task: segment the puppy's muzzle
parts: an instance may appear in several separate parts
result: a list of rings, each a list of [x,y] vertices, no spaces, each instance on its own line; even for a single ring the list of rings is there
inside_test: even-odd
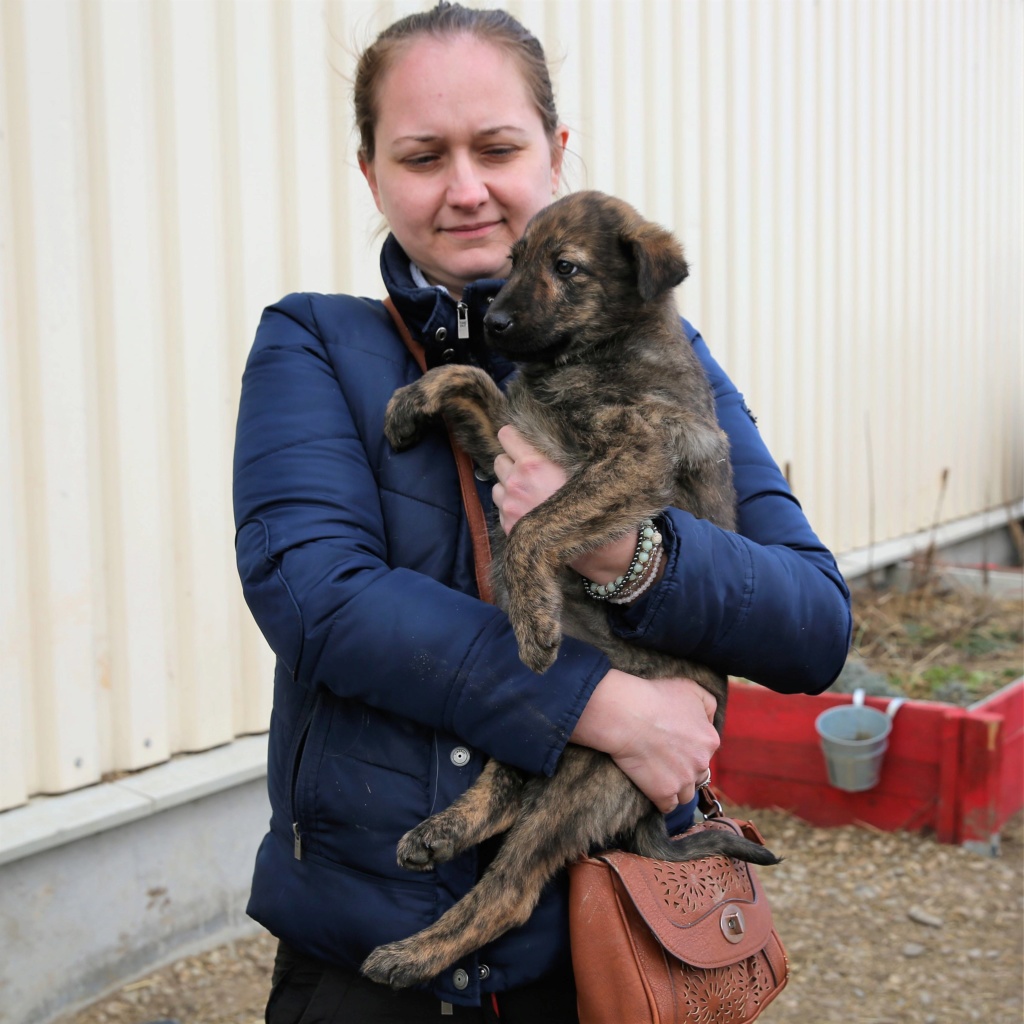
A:
[[[486,332],[493,338],[500,338],[512,329],[514,325],[513,317],[509,314],[492,308],[485,316],[483,321]]]

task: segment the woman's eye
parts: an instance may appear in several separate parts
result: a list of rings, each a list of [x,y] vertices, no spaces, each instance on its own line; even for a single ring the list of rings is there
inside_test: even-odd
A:
[[[577,272],[579,267],[567,260],[560,259],[555,262],[556,273],[564,277],[573,277]]]
[[[406,157],[404,161],[405,165],[413,168],[430,167],[438,158],[436,154],[417,154],[417,155]]]

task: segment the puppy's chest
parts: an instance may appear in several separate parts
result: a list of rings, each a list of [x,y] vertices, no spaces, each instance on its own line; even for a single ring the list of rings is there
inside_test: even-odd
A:
[[[511,421],[540,450],[553,459],[562,463],[593,459],[610,442],[620,420],[644,401],[645,396],[619,384],[613,384],[591,377],[575,375],[571,379],[528,383],[521,379],[514,381],[507,394]]]

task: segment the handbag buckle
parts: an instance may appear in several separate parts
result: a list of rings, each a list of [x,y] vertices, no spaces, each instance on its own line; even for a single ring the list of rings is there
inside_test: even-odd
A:
[[[733,944],[737,944],[743,940],[745,933],[745,923],[742,911],[736,904],[728,904],[723,908],[720,920],[721,929],[726,940]]]

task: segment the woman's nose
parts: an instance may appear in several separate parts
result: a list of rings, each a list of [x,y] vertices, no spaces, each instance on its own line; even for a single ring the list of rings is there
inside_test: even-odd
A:
[[[472,209],[481,205],[488,199],[488,190],[480,170],[470,158],[461,158],[453,161],[447,192],[447,201],[453,206]]]

